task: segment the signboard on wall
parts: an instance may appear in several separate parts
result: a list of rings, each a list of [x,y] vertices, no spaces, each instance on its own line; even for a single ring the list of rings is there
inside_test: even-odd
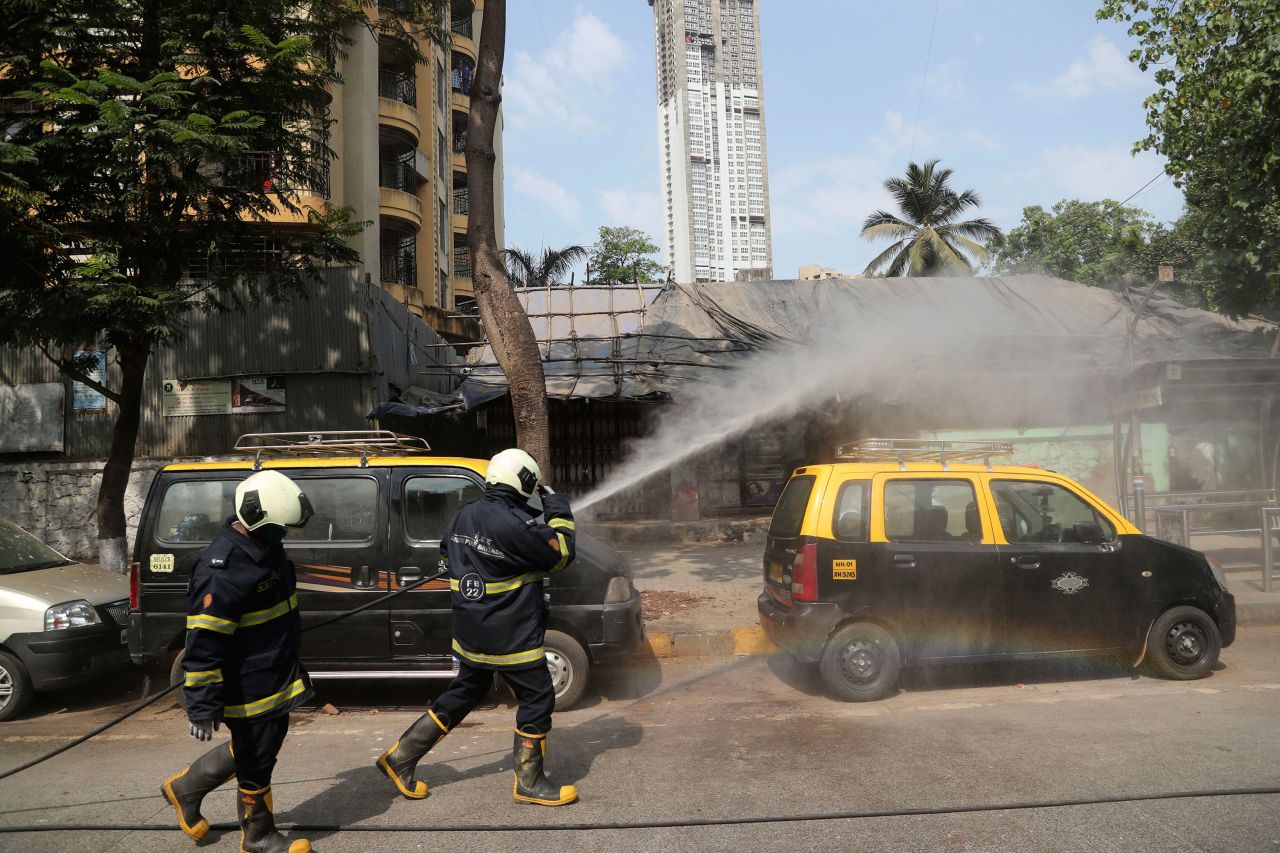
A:
[[[72,410],[76,413],[106,412],[106,399],[103,394],[78,381],[72,381]],[[77,358],[88,356],[93,358],[94,367],[86,372],[89,377],[102,385],[106,386],[106,354],[102,352],[79,352]]]
[[[183,382],[176,379],[164,379],[162,387],[162,412],[164,417],[174,417],[212,415],[230,415],[232,410],[232,393],[230,380],[204,380]]]
[[[232,388],[231,411],[236,414],[252,414],[268,412],[286,412],[286,381],[284,376],[258,376],[232,379]]]
[[[0,452],[62,451],[64,447],[64,411],[65,387],[62,382],[0,386]]]

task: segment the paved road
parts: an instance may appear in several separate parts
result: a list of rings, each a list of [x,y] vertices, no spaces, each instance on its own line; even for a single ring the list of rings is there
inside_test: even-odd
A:
[[[1280,795],[1233,796],[919,816],[766,823],[725,827],[486,834],[430,832],[430,827],[692,820],[961,806],[1280,785],[1280,627],[1244,630],[1219,671],[1201,682],[1173,683],[1094,666],[972,667],[915,674],[896,697],[870,705],[843,704],[824,697],[814,674],[777,656],[698,661],[639,661],[600,680],[600,694],[581,709],[558,715],[549,758],[555,781],[578,783],[585,801],[559,811],[518,805],[510,801],[510,709],[502,706],[477,713],[444,741],[425,773],[433,792],[423,803],[395,799],[371,763],[414,716],[393,708],[425,700],[433,688],[388,689],[349,684],[325,697],[348,709],[339,716],[300,713],[277,770],[276,799],[284,821],[375,827],[412,824],[420,832],[312,832],[319,851],[493,850],[519,846],[582,850],[739,850],[759,848],[901,850],[1279,850]],[[85,747],[0,784],[0,825],[69,822],[167,823],[172,817],[155,792],[160,779],[198,754],[201,748],[184,735],[176,709],[145,714]],[[84,706],[0,726],[0,766],[12,766],[111,714],[111,706]],[[192,849],[176,831],[0,835],[0,850],[170,851]],[[233,796],[220,790],[206,812],[216,822],[233,820]],[[238,832],[207,840],[202,851],[236,851]]]

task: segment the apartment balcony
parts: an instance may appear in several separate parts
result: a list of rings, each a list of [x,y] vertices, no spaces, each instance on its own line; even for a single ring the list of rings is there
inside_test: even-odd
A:
[[[416,147],[420,136],[420,118],[416,105],[416,88],[411,77],[406,77],[403,73],[380,68],[379,73],[379,94],[378,103],[379,123],[384,127],[396,130],[410,138]]]
[[[473,267],[470,250],[464,235],[455,235],[453,250],[453,275],[455,287],[455,291],[465,290],[469,292],[474,292],[474,288],[471,282],[473,275]]]
[[[461,95],[469,99],[475,74],[475,55],[467,55],[463,52],[455,50],[451,56],[450,85],[455,96]]]
[[[303,162],[292,161],[272,152],[252,151],[242,155],[236,165],[227,171],[226,182],[230,185],[240,187],[259,187],[270,196],[278,196],[284,191],[290,195],[297,210],[290,210],[278,203],[273,203],[273,209],[265,214],[266,221],[276,224],[307,224],[309,211],[322,209],[330,197],[330,168],[328,159],[317,142],[315,156]]]
[[[417,274],[416,258],[410,253],[402,252],[384,253],[380,260],[380,281],[385,288],[390,289],[395,286],[402,288],[411,288],[416,292]],[[416,301],[420,304],[423,300],[419,290]],[[400,302],[408,302],[414,300],[401,298]]]
[[[415,232],[421,229],[423,217],[421,201],[414,195],[402,190],[381,186],[379,190],[379,215],[383,217],[393,217],[411,225]]]

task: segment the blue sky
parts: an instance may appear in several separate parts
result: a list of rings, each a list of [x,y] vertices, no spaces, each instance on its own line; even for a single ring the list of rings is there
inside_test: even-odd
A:
[[[1119,25],[1094,21],[1095,3],[1072,0],[811,0],[805,3],[760,0],[775,276],[792,278],[800,264],[815,263],[858,274],[879,249],[857,237],[863,220],[877,207],[893,208],[881,184],[912,160],[936,158],[955,170],[954,184],[980,193],[983,214],[1005,229],[1017,224],[1023,207],[1068,198],[1122,200],[1162,171],[1163,160],[1150,153],[1131,156],[1132,143],[1145,134],[1143,99],[1155,85],[1126,60],[1132,42]],[[509,4],[505,91],[506,244],[528,249],[593,242],[599,224],[634,225],[661,242],[652,14],[646,0],[515,0]],[[1182,194],[1163,177],[1131,202],[1165,221],[1179,216]],[[937,21],[927,76],[924,55],[936,1]]]

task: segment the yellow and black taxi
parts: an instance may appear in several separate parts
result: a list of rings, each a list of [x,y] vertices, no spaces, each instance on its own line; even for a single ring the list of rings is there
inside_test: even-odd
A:
[[[158,473],[148,494],[138,528],[131,569],[129,648],[134,663],[154,666],[172,659],[172,678],[181,679],[180,653],[185,635],[187,585],[193,563],[232,513],[235,485],[258,469],[278,469],[299,484],[315,510],[302,529],[291,531],[284,544],[297,569],[297,601],[303,623],[303,661],[314,679],[404,679],[449,678],[455,670],[452,648],[450,586],[445,576],[333,624],[307,632],[307,628],[437,572],[441,535],[460,507],[482,495],[487,460],[432,455],[424,440],[375,431],[243,435],[235,447],[247,453],[244,460],[171,464]],[[559,708],[571,707],[584,694],[592,667],[631,651],[643,638],[639,598],[624,558],[607,545],[579,531],[575,562],[545,582],[550,605],[545,647]]]
[[[773,643],[799,660],[817,664],[831,693],[846,700],[873,700],[894,692],[902,666],[1088,654],[1126,655],[1171,679],[1206,677],[1235,635],[1235,605],[1219,566],[1199,552],[1146,536],[1112,508],[1069,477],[1038,468],[992,465],[990,457],[1013,450],[1002,443],[868,439],[839,447],[838,462],[795,469],[773,513],[764,558],[764,590],[758,600],[760,622]]]

